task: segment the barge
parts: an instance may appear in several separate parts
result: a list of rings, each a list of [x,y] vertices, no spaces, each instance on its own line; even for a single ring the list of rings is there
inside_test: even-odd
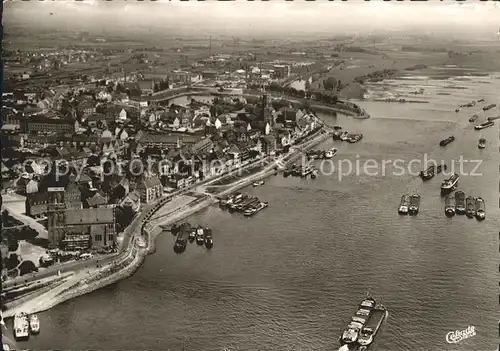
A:
[[[484,107],[483,106],[483,111],[487,111],[497,106],[495,105],[497,104],[491,104],[489,105],[488,105]]]
[[[421,198],[420,195],[416,194],[414,194],[410,196],[409,211],[408,210],[409,215],[417,215],[419,211],[420,202]]]
[[[399,206],[398,213],[401,215],[407,215],[409,210],[410,199],[410,195],[408,194],[404,194],[401,198],[400,204]]]
[[[32,314],[29,318],[29,322],[30,330],[31,334],[35,335],[39,334],[40,330],[40,323],[37,315],[36,314]]]
[[[442,195],[447,194],[456,189],[459,179],[459,175],[455,173],[449,178],[444,180],[441,185],[441,193],[444,194]]]
[[[203,245],[205,241],[204,236],[204,230],[202,226],[200,225],[199,225],[196,230],[196,241],[197,245],[201,246]]]
[[[487,121],[493,121],[499,119],[500,119],[500,116],[492,116],[490,117],[489,118],[488,116]]]
[[[457,191],[455,194],[455,210],[456,214],[461,215],[465,214],[466,212],[465,197],[465,193],[461,191]]]
[[[485,204],[484,200],[480,197],[477,197],[475,203],[475,215],[477,220],[484,220],[485,218]]]
[[[448,166],[444,165],[440,165],[434,166],[436,165],[431,165],[425,170],[420,172],[420,176],[422,180],[426,181],[431,179],[437,174],[441,173],[443,169],[446,170]]]
[[[244,213],[245,216],[252,216],[259,212],[265,208],[268,207],[268,202],[259,202],[259,203],[256,207],[252,207],[245,210]]]
[[[476,130],[480,130],[490,127],[494,125],[494,122],[492,121],[488,121],[486,122],[485,122],[479,125],[475,125],[474,128]]]
[[[205,246],[207,249],[211,249],[213,246],[212,231],[213,230],[207,227],[204,231],[204,240]]]
[[[29,339],[29,325],[27,313],[21,312],[14,315],[14,337],[16,341],[27,340]]]
[[[443,147],[446,146],[455,140],[455,137],[453,136],[451,136],[445,139],[440,141],[439,145]]]
[[[379,331],[384,322],[388,316],[388,312],[386,308],[382,305],[377,303],[374,308],[365,325],[361,330],[358,337],[357,343],[365,350],[373,343],[375,337]]]
[[[456,206],[455,196],[452,194],[450,194],[446,197],[445,202],[445,212],[446,216],[451,217],[455,216]]]
[[[183,223],[180,227],[179,229],[180,229],[174,244],[174,252],[178,254],[180,254],[184,252],[186,248],[189,235],[192,230],[191,226],[187,223]]]
[[[476,214],[476,200],[474,197],[470,196],[469,195],[466,199],[466,216],[469,218],[473,218]]]

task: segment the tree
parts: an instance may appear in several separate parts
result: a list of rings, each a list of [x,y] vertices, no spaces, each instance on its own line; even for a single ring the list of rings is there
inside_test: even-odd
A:
[[[11,270],[15,268],[19,265],[20,262],[18,258],[17,254],[13,253],[9,255],[9,256],[7,259],[7,265],[6,265],[8,270]]]
[[[38,270],[38,269],[32,261],[23,261],[19,266],[20,276],[28,274],[32,272],[37,272]]]
[[[337,80],[333,77],[329,77],[325,80],[323,80],[323,85],[326,90],[332,90],[337,87]]]

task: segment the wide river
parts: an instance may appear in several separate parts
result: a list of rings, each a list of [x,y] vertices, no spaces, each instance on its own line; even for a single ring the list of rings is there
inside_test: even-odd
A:
[[[280,175],[267,180],[264,187],[244,189],[270,203],[269,207],[250,219],[211,207],[187,219],[193,224],[201,223],[213,228],[215,245],[211,252],[191,244],[183,255],[173,254],[173,236],[165,233],[157,239],[157,252],[149,257],[135,275],[114,285],[67,302],[41,314],[41,334],[21,346],[38,350],[188,350],[192,351],[337,350],[339,336],[367,292],[385,305],[390,314],[373,348],[380,351],[426,350],[495,350],[498,344],[498,126],[476,132],[467,118],[478,112],[480,123],[488,116],[498,115],[498,108],[482,113],[483,104],[454,113],[457,105],[484,97],[487,103],[499,103],[500,81],[497,77],[473,77],[442,80],[425,77],[410,77],[369,86],[372,95],[402,94],[408,98],[426,100],[430,103],[411,104],[364,101],[360,103],[373,117],[367,120],[357,120],[343,116],[323,116],[327,122],[364,135],[364,139],[356,144],[328,141],[316,148],[338,148],[333,175],[322,174],[316,179],[284,178]],[[446,175],[441,174],[425,183],[415,174],[423,167],[414,162],[411,171],[403,174],[389,163],[424,159],[424,155],[435,160],[444,160],[450,166],[455,159],[455,171],[462,173],[458,187],[469,196],[481,196],[486,200],[487,219],[481,222],[461,216],[447,218],[444,214],[444,199],[440,197],[440,184]],[[420,213],[416,217],[398,216],[397,211],[401,194],[417,192],[422,196]],[[477,335],[456,344],[446,343],[447,332],[464,329],[474,325]],[[445,147],[439,147],[439,141],[453,134],[457,140]],[[477,146],[480,136],[488,139],[487,149],[479,150]],[[339,178],[339,172],[348,173],[347,159],[353,162],[354,171]],[[424,87],[423,95],[411,97],[409,92]],[[459,163],[461,155],[466,160],[461,171]],[[371,160],[366,171],[362,165]],[[356,159],[361,167],[356,173]]]

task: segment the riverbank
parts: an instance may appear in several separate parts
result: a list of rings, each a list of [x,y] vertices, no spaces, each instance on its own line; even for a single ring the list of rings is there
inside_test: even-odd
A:
[[[123,244],[123,252],[117,256],[115,260],[101,267],[95,266],[72,274],[58,282],[57,286],[51,286],[34,293],[3,313],[8,318],[21,311],[30,314],[44,311],[73,298],[84,295],[124,279],[135,273],[143,263],[146,256],[156,251],[156,238],[162,231],[158,224],[170,225],[183,219],[217,202],[216,198],[212,195],[206,195],[167,213],[156,219],[149,220],[159,208],[155,209],[144,210],[127,229]],[[321,130],[319,135],[313,136],[311,140],[296,146],[289,154],[269,164],[261,171],[230,184],[221,192],[215,195],[220,196],[234,192],[251,184],[256,181],[269,177],[277,172],[280,162],[286,163],[300,156],[306,150],[323,141],[331,135],[328,131]],[[140,226],[144,217],[146,221],[141,236],[136,237],[132,231]],[[137,241],[138,237],[143,238],[146,244],[141,246]]]

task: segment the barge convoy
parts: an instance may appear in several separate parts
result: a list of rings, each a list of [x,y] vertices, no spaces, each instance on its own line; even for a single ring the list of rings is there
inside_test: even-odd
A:
[[[443,169],[446,170],[448,166],[444,165],[440,165],[434,166],[436,165],[431,165],[425,170],[420,172],[420,176],[422,180],[426,181],[431,179],[437,174],[441,173]]]
[[[357,311],[346,328],[343,332],[340,338],[340,343],[349,349],[349,346],[358,347],[358,350],[366,350],[369,346],[373,344],[375,338],[388,315],[388,311],[383,305],[378,303],[372,297],[366,297],[360,304]]]
[[[183,223],[179,225],[175,224],[170,229],[171,233],[177,236],[173,248],[175,253],[180,254],[186,250],[188,241],[190,243],[196,242],[198,246],[203,246],[204,244],[207,249],[211,249],[213,246],[212,231],[209,227],[203,228],[200,224],[196,227],[191,226],[189,223]]]

